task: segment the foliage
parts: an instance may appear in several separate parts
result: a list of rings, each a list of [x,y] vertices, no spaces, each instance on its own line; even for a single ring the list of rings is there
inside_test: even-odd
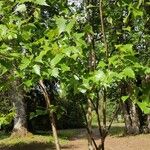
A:
[[[15,111],[11,110],[8,114],[0,114],[0,127],[5,126],[10,124],[14,118],[15,114]]]

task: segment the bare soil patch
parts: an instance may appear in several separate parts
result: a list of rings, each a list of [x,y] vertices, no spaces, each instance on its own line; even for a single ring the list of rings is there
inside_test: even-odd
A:
[[[117,135],[113,136],[108,136],[106,139],[106,141],[105,146],[106,150],[150,150],[150,134],[143,134],[141,135],[132,136],[128,136],[122,137]],[[66,144],[63,148],[63,150],[88,150],[87,143],[86,134],[86,130],[84,133],[82,129],[81,134],[69,140],[68,144]],[[97,135],[95,138],[97,139],[96,142],[100,142],[100,139],[99,141]]]

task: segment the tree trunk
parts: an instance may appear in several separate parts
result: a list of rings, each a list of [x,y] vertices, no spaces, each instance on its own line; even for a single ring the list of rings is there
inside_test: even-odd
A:
[[[126,134],[132,134],[132,123],[128,109],[128,107],[127,102],[122,102],[121,100],[121,104],[123,112],[123,113],[125,124],[125,130]]]
[[[55,142],[56,150],[61,150],[61,149],[58,138],[56,126],[55,121],[54,115],[52,111],[50,109],[51,103],[50,98],[48,94],[45,86],[42,80],[40,80],[39,83],[41,87],[41,89],[43,93],[47,106],[47,107],[49,114],[51,122],[51,124],[53,135]]]
[[[147,115],[147,125],[148,131],[150,134],[150,115]]]
[[[140,132],[140,123],[138,111],[137,106],[129,100],[123,103],[122,101],[122,106],[124,118],[126,131],[126,134],[139,134]]]
[[[130,116],[131,114],[132,126],[132,130],[133,134],[139,134],[140,132],[140,122],[138,112],[138,108],[137,110],[136,104],[135,104],[131,102],[131,112]]]
[[[88,104],[87,117],[87,122],[88,124],[87,125],[89,129],[90,135],[89,135],[88,133],[88,150],[94,150],[94,147],[92,143],[93,143],[91,138],[90,134],[91,136],[92,134],[92,124],[91,126],[92,122],[92,104],[90,99],[88,99]]]
[[[13,129],[12,136],[26,136],[28,134],[27,127],[27,118],[26,105],[24,97],[24,92],[21,88],[20,86],[19,88],[19,81],[14,81],[12,84],[11,94],[11,98],[14,106],[16,110],[16,114],[14,120],[14,125]]]

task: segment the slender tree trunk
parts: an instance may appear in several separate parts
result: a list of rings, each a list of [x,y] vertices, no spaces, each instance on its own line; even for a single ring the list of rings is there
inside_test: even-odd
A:
[[[21,88],[20,86],[19,88],[19,81],[14,81],[12,84],[11,94],[11,98],[16,111],[16,114],[14,120],[14,125],[13,129],[12,136],[26,136],[28,134],[27,127],[27,118],[26,105],[24,97],[24,92]]]
[[[103,127],[105,131],[106,129],[106,90],[105,88],[103,93],[105,94],[103,94],[102,105],[102,111],[103,123]]]
[[[53,135],[55,142],[56,150],[61,150],[61,149],[58,138],[56,126],[54,115],[52,111],[50,109],[51,103],[50,98],[48,94],[45,86],[42,80],[40,80],[39,83],[43,92],[44,97],[47,105],[47,107],[49,114],[51,122],[51,124]]]
[[[88,149],[90,150],[94,150],[93,142],[91,138],[92,134],[92,103],[90,99],[88,97],[87,99],[88,103],[87,118],[87,124],[88,122],[87,126],[89,130],[88,137]],[[90,49],[89,56],[89,61],[88,59],[89,67],[88,65],[89,69],[89,72],[91,72],[95,70],[95,54],[93,40],[93,38],[90,34],[86,37],[88,38],[89,48]]]
[[[87,122],[88,124],[87,124],[90,133],[88,134],[88,150],[94,150],[93,142],[93,143],[90,135],[92,135],[92,125],[91,125],[92,124],[92,104],[90,99],[88,99]],[[89,134],[91,134],[89,135]]]
[[[102,118],[101,134],[101,138],[100,136],[101,140],[100,148],[98,149],[103,150],[105,149],[105,136],[107,128],[106,130],[107,126],[106,128],[106,108],[107,110],[106,105],[106,97],[107,99],[106,94],[106,89],[103,89],[103,90],[100,106],[100,111],[101,109],[100,114],[100,115]]]

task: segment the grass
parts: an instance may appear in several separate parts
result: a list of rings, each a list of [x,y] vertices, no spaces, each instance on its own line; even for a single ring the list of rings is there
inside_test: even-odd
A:
[[[3,132],[0,132],[0,150],[51,150],[49,149],[53,150],[55,148],[54,144],[54,140],[52,136],[53,135],[48,132],[44,132],[40,131],[35,134],[29,134],[28,136],[24,137],[18,137],[20,138],[15,137],[11,137],[10,134],[7,134]],[[67,130],[62,130],[58,131],[58,135],[60,140],[61,145],[64,145],[68,143],[69,139],[79,134],[81,130],[75,129],[65,129]]]
[[[124,123],[113,123],[110,129],[110,134],[108,135],[115,136],[119,136],[119,137],[123,135],[124,133],[124,125],[125,127]]]
[[[5,134],[1,132],[0,135],[0,150],[35,150],[33,149],[39,150],[43,150],[54,149],[54,140],[52,136],[53,135],[44,134],[46,135],[32,135],[32,134],[28,136],[24,137],[18,137],[20,138],[15,137],[14,139],[14,137],[10,137],[10,134]],[[63,139],[65,138],[60,138],[60,143],[63,145],[67,143],[67,140]]]
[[[0,150],[51,150],[49,149],[53,150],[55,146],[54,145],[54,140],[51,133],[51,136],[47,131],[46,133],[41,131],[40,131],[35,134],[29,134],[28,136],[24,137],[18,137],[20,138],[15,137],[11,137],[10,134],[7,134],[3,132],[0,132]],[[68,143],[69,139],[77,135],[81,132],[81,130],[75,129],[67,129],[65,130],[60,130],[58,133],[58,134],[60,141],[61,145],[64,145]]]
[[[80,134],[81,134],[82,130],[82,129],[67,129],[63,130],[60,130],[58,134],[58,136],[62,138],[63,139],[67,139],[68,140]],[[83,130],[84,130],[85,129],[83,129]]]
[[[10,134],[5,134],[7,133],[0,132],[0,150],[52,150],[55,148],[54,144],[54,140],[51,133],[51,135],[50,136],[49,132],[44,132],[40,131],[35,134],[29,134],[29,136],[21,138],[14,137],[10,137]],[[84,129],[68,129],[64,130],[59,130],[58,133],[59,138],[62,146],[67,144],[73,137],[84,138],[85,138],[86,132],[86,130]],[[124,124],[120,123],[115,123],[117,124],[113,124],[111,129],[110,131],[110,135],[113,136],[120,136],[123,134],[124,128]]]

